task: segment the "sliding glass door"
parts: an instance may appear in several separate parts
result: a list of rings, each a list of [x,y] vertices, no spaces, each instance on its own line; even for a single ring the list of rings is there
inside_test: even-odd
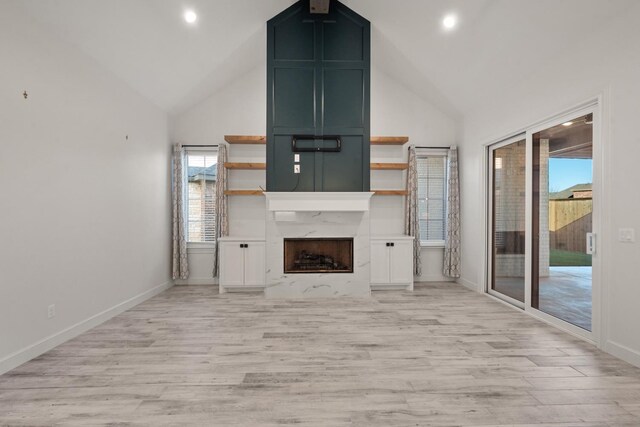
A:
[[[595,249],[598,212],[597,178],[603,174],[594,161],[598,155],[597,120],[597,103],[564,115],[540,125],[533,126],[520,135],[489,146],[487,150],[487,210],[487,292],[548,322],[590,339],[598,335],[592,333],[599,317],[597,293],[599,258]]]
[[[490,152],[490,249],[491,256],[490,275],[490,292],[519,306],[523,305],[525,301],[525,228],[526,148],[526,141],[524,135],[509,140],[491,147]]]
[[[592,231],[593,203],[593,114],[587,114],[547,128],[533,134],[532,222],[533,226],[531,304],[533,308],[588,331],[592,331],[592,258],[593,236]]]

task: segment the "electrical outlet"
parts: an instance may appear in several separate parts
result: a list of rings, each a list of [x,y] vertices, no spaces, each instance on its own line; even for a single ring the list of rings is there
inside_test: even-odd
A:
[[[55,304],[52,304],[48,306],[48,310],[47,313],[48,319],[55,317],[56,311],[56,309]]]
[[[625,228],[623,229],[619,229],[619,241],[622,242],[627,243],[631,243],[635,242],[635,230],[630,228]]]
[[[294,167],[294,172],[295,174],[299,174],[300,172],[300,166],[299,164],[295,164]]]
[[[295,155],[294,153],[294,162],[299,163],[300,161],[300,154],[296,153]]]

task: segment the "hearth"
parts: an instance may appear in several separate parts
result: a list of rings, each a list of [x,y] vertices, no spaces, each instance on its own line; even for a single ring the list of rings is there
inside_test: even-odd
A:
[[[353,238],[284,238],[284,273],[353,273]]]

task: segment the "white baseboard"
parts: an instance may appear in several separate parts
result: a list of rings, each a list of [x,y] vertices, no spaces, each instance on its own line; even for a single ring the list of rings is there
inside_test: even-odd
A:
[[[241,286],[225,286],[220,288],[220,294],[229,293],[253,293],[260,292],[264,293],[266,285],[250,286],[243,285]]]
[[[637,351],[618,343],[608,340],[605,344],[604,350],[608,353],[633,365],[640,367],[640,352]]]
[[[371,291],[380,291],[397,290],[402,291],[407,290],[411,290],[412,286],[411,284],[370,284]]]
[[[218,278],[208,277],[203,278],[190,278],[182,280],[183,279],[178,279],[174,281],[176,285],[213,285],[218,286]]]
[[[168,281],[88,318],[22,349],[0,360],[0,375],[7,372],[73,338],[93,328],[123,312],[139,304],[173,286],[173,281]]]
[[[477,284],[461,277],[457,279],[457,283],[458,283],[471,290],[476,292],[480,292],[479,287]]]
[[[455,279],[450,278],[442,276],[443,275],[423,275],[421,276],[414,276],[414,283],[429,282],[455,282]]]

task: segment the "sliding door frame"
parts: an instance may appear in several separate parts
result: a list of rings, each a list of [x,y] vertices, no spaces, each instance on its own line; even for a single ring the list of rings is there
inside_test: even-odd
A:
[[[525,276],[525,301],[523,302],[492,289],[493,279],[493,271],[495,262],[494,251],[495,229],[494,206],[494,172],[495,166],[493,161],[494,157],[494,152],[498,149],[526,139],[526,133],[523,132],[491,145],[487,147],[487,152],[486,165],[488,172],[488,182],[487,194],[488,198],[487,207],[487,220],[486,225],[487,229],[486,238],[488,258],[487,263],[486,292],[495,297],[511,304],[524,310],[526,301],[526,273]],[[526,236],[526,228],[525,231],[525,247],[528,243]],[[525,203],[525,213],[527,207]],[[525,228],[527,224],[525,220]],[[526,268],[526,260],[525,262],[525,270]]]
[[[483,169],[484,181],[485,219],[484,223],[485,247],[485,272],[481,289],[490,296],[524,310],[527,314],[567,332],[601,347],[603,343],[603,312],[602,255],[604,247],[602,238],[603,206],[605,196],[603,192],[603,179],[604,151],[601,143],[603,124],[602,97],[599,96],[577,106],[554,115],[524,128],[518,132],[484,145],[484,164]],[[592,159],[593,169],[593,205],[592,230],[596,237],[596,251],[592,257],[592,330],[588,331],[532,307],[532,296],[533,208],[533,134],[587,114],[593,114],[593,155]],[[525,246],[525,304],[492,290],[493,236],[493,175],[492,154],[495,149],[523,139],[526,138],[526,159]]]
[[[532,307],[530,299],[525,309],[538,318],[569,331],[573,334],[579,336],[595,343],[598,336],[597,326],[600,322],[599,298],[600,292],[600,270],[598,240],[600,233],[600,206],[599,202],[601,197],[599,181],[599,127],[600,117],[598,103],[597,103],[581,108],[575,109],[532,127],[527,132],[528,154],[531,153],[527,159],[527,171],[528,181],[526,194],[529,201],[527,212],[529,225],[528,234],[533,237],[534,226],[533,219],[533,135],[547,129],[588,114],[593,114],[592,140],[593,146],[592,164],[593,168],[593,201],[592,230],[596,237],[596,251],[592,257],[592,263],[591,292],[592,296],[591,317],[592,321],[591,332]],[[526,281],[527,285],[526,295],[531,298],[532,294],[533,276],[533,246],[534,242],[532,238],[529,242],[528,267],[529,276]]]

